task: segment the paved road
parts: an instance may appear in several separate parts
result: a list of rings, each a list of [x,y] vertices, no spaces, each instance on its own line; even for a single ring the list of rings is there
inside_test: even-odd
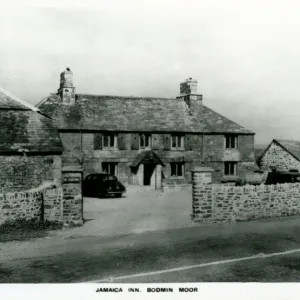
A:
[[[9,243],[0,245],[0,282],[77,282],[96,281],[106,278],[167,269],[202,263],[252,255],[259,253],[268,253],[277,252],[300,248],[300,218],[291,218],[269,221],[259,221],[222,226],[203,226],[163,231],[105,237],[101,236],[72,239],[60,239],[56,237],[24,243]],[[243,281],[266,278],[251,267],[252,273],[247,277],[247,272],[240,273],[241,265],[235,264],[232,272],[228,272],[228,266],[203,268],[146,277],[123,280],[122,282],[177,282],[218,281]],[[298,280],[299,254],[295,254],[282,262],[278,268],[282,267],[285,271],[280,274],[289,274],[289,280]],[[269,270],[266,261],[262,264],[269,274],[273,274],[274,270]],[[291,267],[286,267],[287,262],[293,262],[293,273]],[[274,258],[268,260],[274,262]]]

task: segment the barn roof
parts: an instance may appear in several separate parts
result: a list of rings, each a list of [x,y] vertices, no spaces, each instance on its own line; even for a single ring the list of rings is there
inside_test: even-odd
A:
[[[54,152],[62,152],[63,150],[58,131],[53,121],[47,117],[39,113],[39,109],[24,101],[4,90],[0,88],[0,153],[40,152],[45,152],[49,153]]]
[[[271,143],[263,150],[265,151],[261,151],[258,157],[257,158],[258,163],[264,155],[268,150],[273,143],[277,144],[278,145],[290,154],[295,158],[300,161],[300,141],[293,140],[277,139],[273,139]]]
[[[300,160],[300,141],[290,140],[274,139],[274,141],[281,145],[284,148],[291,154],[296,158],[299,160]]]

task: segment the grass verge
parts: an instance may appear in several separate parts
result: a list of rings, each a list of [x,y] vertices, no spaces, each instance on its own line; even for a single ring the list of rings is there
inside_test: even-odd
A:
[[[55,222],[45,221],[44,222],[34,219],[28,220],[22,219],[12,221],[8,221],[1,225],[0,226],[0,242],[19,241],[26,241],[32,239],[39,238],[47,236],[49,231],[52,230],[61,229],[63,225],[59,222]]]

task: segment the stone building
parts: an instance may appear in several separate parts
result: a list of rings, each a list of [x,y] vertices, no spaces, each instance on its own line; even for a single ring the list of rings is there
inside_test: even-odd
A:
[[[41,114],[37,108],[19,99],[3,89],[0,89],[0,123],[1,121],[0,132],[1,137],[0,144],[0,192],[20,191],[39,186],[43,181],[56,179],[59,180],[61,176],[61,156],[63,149],[59,134],[52,120]]]
[[[300,171],[300,141],[273,139],[269,145],[260,156],[258,159],[258,164],[262,170],[268,170],[272,168],[276,168],[276,170],[281,172],[288,171],[292,169]]]
[[[149,185],[155,188],[160,188],[162,184],[167,185],[185,184],[191,182],[190,169],[203,163],[215,169],[213,181],[234,181],[241,177],[255,166],[254,151],[254,133],[217,113],[203,104],[203,98],[197,91],[197,81],[190,78],[180,84],[180,95],[176,98],[140,97],[129,97],[81,94],[77,94],[73,82],[73,73],[67,68],[61,75],[60,86],[57,93],[52,93],[40,102],[37,106],[42,112],[54,120],[59,130],[64,149],[62,162],[64,166],[77,163],[83,166],[85,170],[85,175],[95,172],[107,172],[117,175],[120,180],[126,184],[141,185]]]

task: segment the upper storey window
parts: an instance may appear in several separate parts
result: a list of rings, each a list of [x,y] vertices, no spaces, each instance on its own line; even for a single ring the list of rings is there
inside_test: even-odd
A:
[[[238,143],[237,136],[235,135],[226,135],[225,138],[225,148],[230,149],[237,149],[238,147]]]
[[[171,149],[184,149],[184,136],[182,135],[172,135],[171,140]]]
[[[94,150],[109,149],[118,147],[117,146],[117,134],[113,133],[98,133],[94,134]]]
[[[152,140],[151,134],[140,134],[139,137],[139,145],[140,149],[146,149],[144,148],[149,149],[151,148]]]
[[[117,142],[116,135],[117,134],[103,134],[103,148],[112,148],[116,147]]]

